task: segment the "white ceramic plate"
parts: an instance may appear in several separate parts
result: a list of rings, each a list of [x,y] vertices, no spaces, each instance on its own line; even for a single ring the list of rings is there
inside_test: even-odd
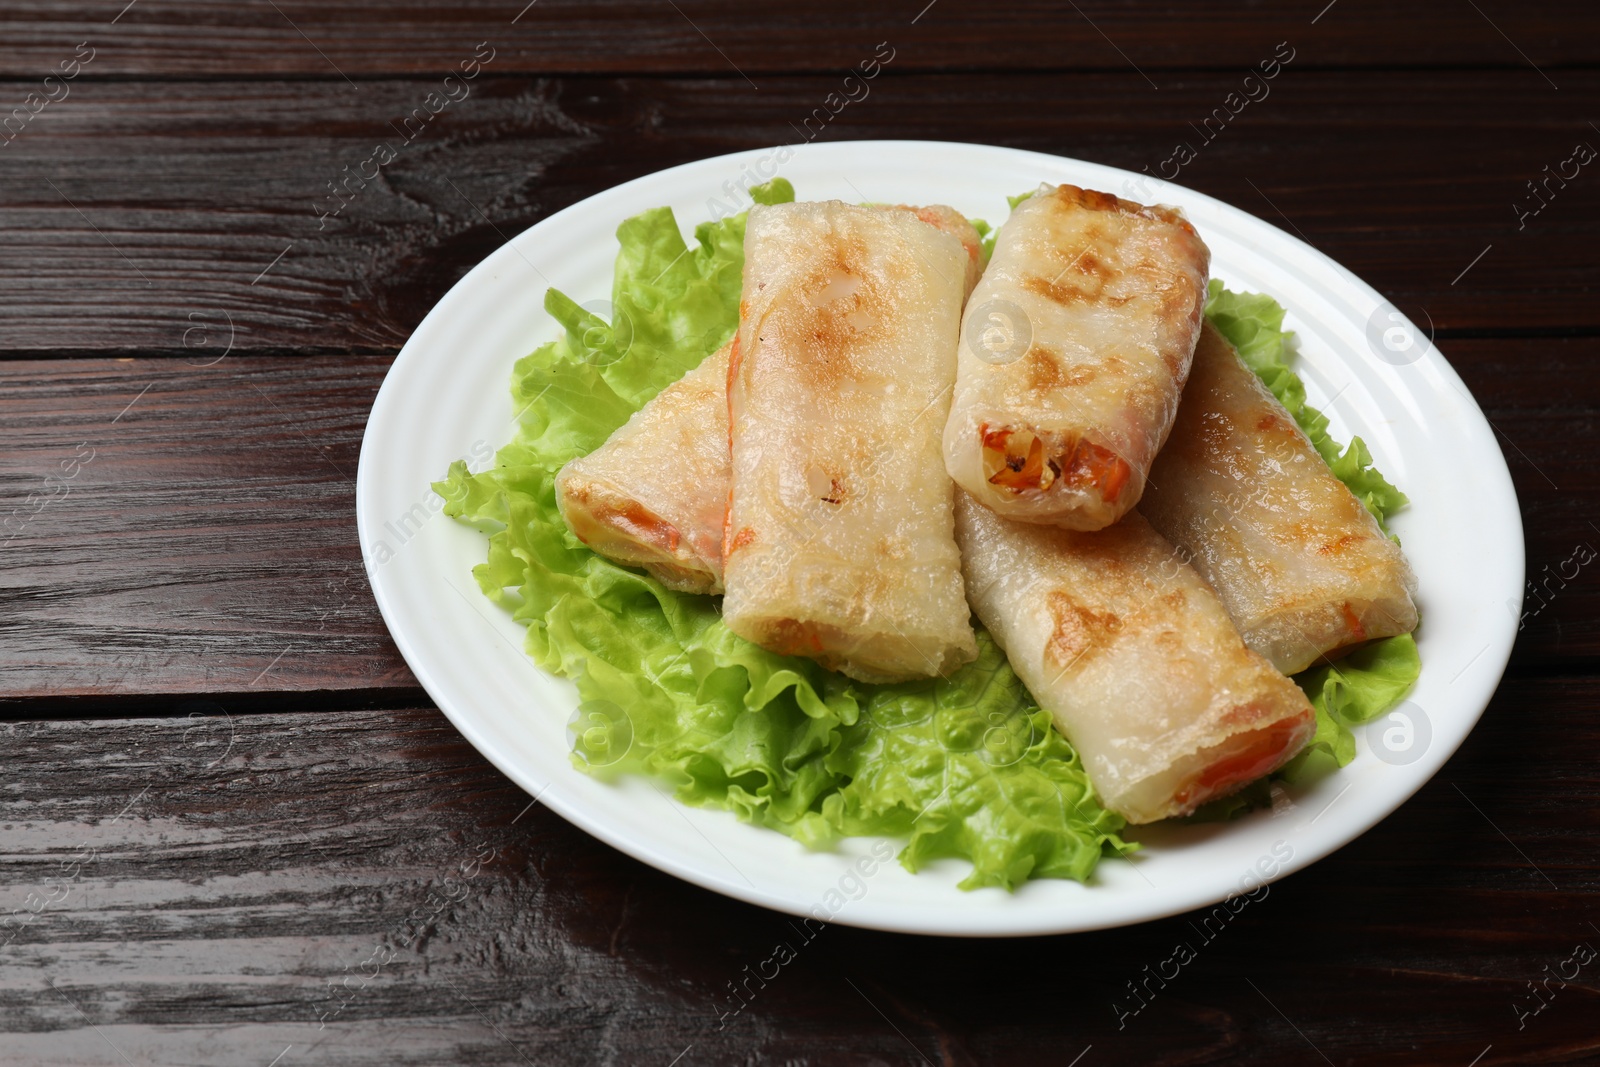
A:
[[[425,689],[470,742],[540,802],[601,839],[652,866],[723,894],[791,913],[886,930],[972,936],[1065,933],[1134,923],[1210,905],[1320,859],[1360,835],[1403,803],[1445,763],[1478,719],[1500,678],[1512,647],[1523,584],[1523,535],[1512,483],[1491,428],[1451,367],[1377,292],[1304,242],[1236,208],[1181,187],[1103,166],[1019,150],[953,143],[863,141],[739,153],[676,167],[602,192],[531,227],[480,263],[439,302],[405,345],[378,394],[363,441],[357,493],[360,538],[376,600],[399,648]],[[523,630],[480,594],[469,571],[485,558],[485,537],[442,516],[429,486],[458,457],[478,471],[513,432],[508,383],[512,362],[556,334],[540,303],[549,284],[584,302],[609,297],[618,222],[647,208],[670,204],[687,236],[698,221],[748,205],[737,188],[771,177],[776,167],[803,199],[947,204],[998,224],[1009,213],[1005,197],[1050,180],[1182,207],[1212,249],[1214,274],[1231,288],[1269,293],[1284,305],[1301,347],[1297,369],[1340,440],[1361,434],[1381,468],[1413,501],[1394,523],[1420,581],[1422,677],[1401,713],[1363,731],[1354,763],[1306,791],[1279,796],[1276,806],[1228,824],[1144,828],[1131,834],[1145,846],[1136,859],[1103,861],[1092,885],[1042,879],[1013,893],[957,890],[968,864],[946,860],[916,875],[868,859],[872,840],[851,840],[837,853],[811,853],[782,835],[741,824],[731,814],[683,807],[643,779],[603,785],[570,767],[567,723],[576,706],[574,687],[537,669],[521,650]]]

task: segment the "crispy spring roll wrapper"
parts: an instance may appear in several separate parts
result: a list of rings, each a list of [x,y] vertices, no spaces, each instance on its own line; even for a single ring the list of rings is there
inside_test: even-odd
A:
[[[998,234],[994,253],[966,308],[955,393],[943,443],[949,475],[981,502],[1006,518],[1092,531],[1112,524],[1139,502],[1149,469],[1173,422],[1200,327],[1210,253],[1189,223],[1175,209],[1143,206],[1110,195],[1065,185],[1043,188],[1017,206]]]
[[[1156,528],[1184,552],[1217,593],[1247,643],[1285,673],[1297,672],[1338,650],[1369,640],[1412,631],[1418,622],[1414,575],[1397,545],[1384,535],[1369,512],[1330,470],[1293,419],[1220,333],[1205,325],[1176,424],[1153,469],[1141,509]]]
[[[1304,746],[1314,731],[1313,710],[1299,687],[1245,646],[1214,593],[1137,511],[1101,532],[1077,532],[1004,520],[963,492],[957,494],[957,527],[972,608],[1007,653],[1011,666],[1080,754],[1102,803],[1137,824],[1183,814],[1278,768]]]
[[[740,334],[729,377],[732,477],[725,545],[725,621],[739,635],[780,653],[806,655],[862,681],[881,682],[944,674],[977,656],[953,533],[953,488],[941,462],[939,440],[954,374],[966,255],[957,239],[902,213],[828,202],[754,206],[747,222]]]
[[[967,258],[964,277],[964,297],[969,296],[974,289],[983,271],[982,252],[982,238],[966,216],[946,205],[915,206],[909,205],[895,205],[895,209],[912,213],[922,221],[955,237],[960,241]]]
[[[648,402],[592,454],[568,462],[556,476],[556,497],[561,514],[576,537],[602,555],[624,565],[642,567],[671,589],[695,593],[722,592],[722,541],[729,482],[728,419],[726,391],[731,341]]]
[[[642,567],[670,588],[695,593],[722,593],[722,542],[730,480],[726,383],[730,343],[651,401],[595,453],[566,465],[557,480],[557,502],[573,533],[601,554],[625,565]],[[981,272],[981,238],[969,220],[949,206],[895,206],[959,240],[966,255],[965,293],[970,293]]]

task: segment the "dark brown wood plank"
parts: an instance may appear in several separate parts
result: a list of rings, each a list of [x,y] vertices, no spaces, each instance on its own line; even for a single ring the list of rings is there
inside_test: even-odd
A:
[[[288,689],[337,690],[417,686],[381,624],[363,571],[354,522],[354,480],[361,433],[387,360],[314,360],[230,357],[209,368],[174,359],[0,364],[0,405],[5,411],[0,454],[0,593],[5,606],[0,696],[68,697],[86,693],[257,692]]]
[[[12,538],[0,551],[0,698],[202,693],[261,694],[285,691],[415,691],[416,683],[387,636],[362,570],[354,522],[354,480],[361,432],[388,360],[376,357],[230,357],[210,367],[172,359],[0,361],[0,537]],[[1600,339],[1456,340],[1443,346],[1498,429],[1520,496],[1528,542],[1528,571],[1542,591],[1530,599],[1514,662],[1529,666],[1590,666],[1600,654],[1600,566],[1572,561],[1599,547],[1600,475],[1594,466],[1600,387],[1590,370],[1600,353]]]
[[[6,181],[0,184],[0,290],[7,294],[0,349],[14,352],[174,351],[231,341],[238,350],[393,352],[443,291],[507,236],[598,190],[685,160],[799,139],[798,127],[841,83],[833,76],[770,78],[756,93],[737,79],[481,79],[408,142],[393,125],[422,105],[438,80],[331,83],[78,83],[69,98],[42,111],[3,149]],[[1600,145],[1581,108],[1600,91],[1600,72],[1570,72],[1560,94],[1516,71],[1322,73],[1290,66],[1210,144],[1193,127],[1240,86],[1241,73],[1164,75],[1161,92],[1150,92],[1138,75],[884,76],[824,129],[822,139],[938,138],[1007,144],[1160,173],[1180,140],[1199,150],[1178,179],[1306,237],[1417,316],[1446,331],[1600,331],[1599,182],[1586,168],[1563,189],[1553,181],[1547,208],[1519,222],[1535,203],[1526,183],[1568,160],[1577,141]],[[333,218],[329,185],[372,158],[382,142],[398,155]]]
[[[1592,339],[1441,341],[1441,347],[1465,381],[1494,428],[1515,483],[1525,536],[1527,581],[1513,664],[1554,668],[1589,668],[1600,649],[1600,474],[1593,460],[1600,448],[1600,377],[1594,372],[1600,357],[1600,340]]]
[[[1600,743],[1595,679],[1511,680],[1445,771],[1396,814],[1338,854],[1273,886],[1219,929],[1198,912],[1127,929],[1047,939],[954,941],[826,927],[803,944],[785,917],[709,894],[622,857],[528,800],[431,711],[242,715],[212,705],[153,719],[9,724],[0,874],[0,1047],[18,1064],[180,1063],[305,1065],[627,1063],[1025,1064],[1080,1063],[1261,1064],[1521,1064],[1594,1062],[1598,962],[1547,988],[1545,1009],[1517,1023],[1536,1004],[1528,986],[1559,970],[1578,944],[1600,947],[1591,906],[1600,883],[1600,784],[1591,754]],[[761,968],[782,941],[797,955],[726,1020],[728,985]],[[1126,983],[1146,981],[1146,967],[1169,974],[1137,1012]],[[1181,942],[1197,957],[1175,974],[1169,960]]]
[[[1271,6],[1216,0],[1192,3],[1028,0],[999,7],[962,0],[910,0],[889,5],[824,0],[803,6],[694,0],[673,5],[638,0],[468,0],[445,7],[417,2],[320,4],[302,0],[265,4],[163,0],[114,1],[53,0],[13,8],[0,17],[0,37],[9,43],[0,72],[28,77],[51,67],[87,36],[99,47],[92,74],[258,74],[331,77],[446,71],[483,39],[494,43],[506,68],[521,72],[742,72],[754,78],[766,72],[848,68],[887,38],[901,51],[895,61],[910,69],[1091,69],[1154,72],[1173,67],[1249,67],[1277,40],[1303,42],[1320,64],[1379,65],[1497,64],[1560,80],[1556,66],[1600,60],[1593,36],[1594,10],[1577,0],[1518,7],[1499,0],[1472,5],[1395,5],[1376,0],[1320,0]]]

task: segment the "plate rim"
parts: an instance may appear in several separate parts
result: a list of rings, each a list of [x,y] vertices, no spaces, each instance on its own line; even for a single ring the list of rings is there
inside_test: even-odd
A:
[[[386,411],[395,405],[406,371],[427,353],[416,340],[430,319],[485,281],[501,262],[520,254],[514,246],[537,233],[597,209],[596,200],[617,199],[687,171],[721,165],[731,169],[754,158],[774,155],[786,146],[764,146],[689,161],[608,187],[561,209],[507,239],[477,263],[440,297],[408,338],[385,375],[364,428],[357,473],[356,500],[358,534],[371,588],[388,631],[419,683],[464,738],[511,780],[582,831],[665,873],[726,896],[795,916],[809,914],[791,900],[718,874],[633,837],[588,814],[537,773],[498,748],[469,709],[459,708],[428,664],[424,648],[417,643],[380,571],[372,563],[376,524],[374,473]],[[1260,880],[1267,885],[1313,864],[1353,841],[1394,813],[1434,777],[1476,727],[1501,682],[1515,643],[1517,618],[1526,577],[1522,515],[1503,450],[1493,438],[1492,424],[1440,351],[1434,370],[1453,384],[1471,413],[1487,431],[1500,465],[1492,472],[1511,503],[1509,530],[1518,551],[1504,564],[1517,570],[1518,606],[1486,649],[1489,674],[1478,686],[1483,694],[1470,698],[1471,714],[1455,743],[1424,753],[1425,773],[1417,774],[1393,803],[1354,821],[1332,841],[1296,853],[1278,873]],[[1180,189],[1183,196],[1222,214],[1239,216],[1267,229],[1292,250],[1296,262],[1331,269],[1345,277],[1363,295],[1384,303],[1384,297],[1358,276],[1300,238],[1225,201],[1177,184],[1081,159],[1028,150],[968,142],[869,139],[787,146],[795,159],[900,149],[990,153],[1018,163],[1092,170],[1166,190]],[[1013,927],[981,923],[940,925],[846,908],[828,917],[829,922],[895,932],[971,937],[1030,936],[1090,931],[1153,921],[1223,901],[1212,888],[1187,893],[1171,886],[1170,904],[1145,907],[1135,914],[1081,923],[1064,914],[1060,922]],[[594,222],[610,231],[623,220],[607,216]],[[957,909],[967,894],[953,893],[951,902]],[[1089,885],[1092,891],[1115,892],[1114,887]],[[686,812],[706,811],[681,804],[667,800]],[[528,668],[543,671],[528,659]]]

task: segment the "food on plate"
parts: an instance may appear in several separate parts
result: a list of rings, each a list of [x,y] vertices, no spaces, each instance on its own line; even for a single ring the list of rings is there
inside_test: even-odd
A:
[[[642,567],[671,589],[694,593],[722,592],[722,543],[729,477],[728,424],[726,394],[731,341],[645,404],[598,449],[568,462],[556,477],[556,498],[563,518],[576,537],[598,553],[625,565]]]
[[[671,589],[694,593],[722,593],[722,540],[730,480],[726,388],[731,340],[645,405],[594,452],[570,461],[557,477],[557,501],[564,519],[578,538],[601,555],[625,565],[642,567]],[[970,293],[982,270],[980,234],[966,217],[946,206],[895,205],[894,210],[906,212],[961,241],[966,257],[963,294]]]
[[[1101,532],[1068,531],[1003,519],[962,492],[957,503],[957,531],[972,609],[1002,648],[1019,676],[1081,756],[1102,803],[1136,824],[1191,813],[1201,804],[1276,770],[1301,750],[1314,731],[1313,709],[1302,691],[1243,643],[1221,604],[1202,579],[1136,511]]]
[[[1412,596],[1417,583],[1397,544],[1384,534],[1373,515],[1332,472],[1291,416],[1221,334],[1209,324],[1203,329],[1174,428],[1155,464],[1140,509],[1157,529],[1180,549],[1215,590],[1247,643],[1285,673],[1295,673],[1354,645],[1413,631],[1419,618]]]
[[[1054,546],[1033,554],[1045,583],[970,590],[979,605],[1007,592],[1042,598],[1054,638],[1049,596],[1080,580],[1086,611],[1131,620],[1103,656],[1129,665],[1126,679],[1084,661],[1058,677],[1026,664],[1027,642],[1042,642],[1038,613],[995,622],[1011,660],[984,626],[969,634],[962,585],[949,586],[955,547],[924,572],[856,570],[896,586],[885,602],[944,620],[949,645],[975,640],[977,658],[939,677],[884,684],[856,681],[803,656],[780,655],[738,636],[722,617],[727,602],[686,591],[713,585],[729,490],[727,392],[715,379],[730,354],[717,348],[739,330],[747,216],[701,223],[687,244],[668,208],[625,219],[617,231],[614,330],[556,289],[545,293],[545,307],[564,332],[515,364],[510,383],[519,421],[492,467],[474,474],[460,461],[437,486],[448,513],[487,533],[487,559],[473,570],[482,592],[527,627],[526,651],[542,668],[571,678],[584,708],[571,759],[588,775],[649,774],[686,803],[724,809],[816,848],[855,834],[900,837],[907,870],[949,857],[973,864],[961,887],[1014,887],[1032,878],[1091,879],[1099,859],[1125,852],[1123,816],[1182,810],[1270,765],[1298,744],[1301,726],[1288,694],[1245,667],[1201,581],[1169,555],[1125,586],[1092,583],[1093,566],[1056,559],[1066,538],[1154,553],[1157,541],[1137,513],[1098,535],[1012,524],[966,502],[972,527],[1000,524],[968,567],[996,566],[994,546],[1041,536]],[[919,390],[934,400],[934,426],[943,424],[936,360],[909,345],[917,331],[933,332],[933,301],[902,290],[891,310],[896,339],[880,396],[853,379],[806,391],[797,382],[801,360],[754,384],[752,414],[793,386],[792,404],[774,408],[763,440],[782,452],[776,471],[800,497],[761,496],[799,508],[767,516],[798,566],[774,588],[803,614],[814,589],[832,593],[825,570],[838,547],[792,519],[845,510],[831,477],[811,479],[799,455],[823,455],[876,495],[850,521],[871,536],[900,497],[954,518],[942,457],[901,403]],[[1349,723],[1370,721],[1402,699],[1421,669],[1414,641],[1407,634],[1378,641],[1296,676],[1317,715],[1313,739],[1274,776],[1291,782],[1337,769],[1355,756]],[[1286,363],[1282,308],[1263,295],[1229,293],[1215,283],[1204,311],[1283,404],[1335,476],[1382,521],[1406,499],[1376,471],[1358,438],[1341,454]],[[779,321],[791,325],[859,285],[826,272],[827,285],[809,291],[794,272],[827,256],[828,244],[807,237],[752,265]],[[885,221],[896,249],[930,243],[945,279],[927,286],[960,295],[974,263],[972,229],[947,208],[874,212],[934,222],[918,239]],[[1247,726],[1185,754],[1181,724],[1155,722],[1153,693],[1177,693],[1195,735],[1213,712],[1198,694],[1226,682],[1219,704],[1259,686],[1258,727]],[[1145,712],[1126,729],[1084,727],[1109,688]],[[1205,808],[1202,818],[1228,817],[1263,801],[1265,780]],[[758,204],[787,203],[794,191],[781,180],[749,190]],[[1227,647],[1186,681],[1185,648]],[[1124,602],[1146,586],[1170,596],[1141,614]],[[882,424],[901,427],[882,453],[858,451],[885,438]],[[1071,745],[1034,697],[1048,704],[1081,745]],[[802,217],[829,217],[843,205],[805,205]],[[1162,632],[1159,612],[1184,619],[1183,633]],[[1128,758],[1107,778],[1105,750]],[[574,541],[561,512],[585,540],[611,558]],[[757,211],[752,249],[768,236]],[[836,439],[814,428],[840,424]]]
[[[905,213],[828,202],[754,206],[747,221],[739,335],[730,362],[728,394],[732,472],[724,545],[725,618],[732,631],[774,652],[807,656],[860,681],[885,682],[945,674],[976,656],[953,534],[952,487],[941,462],[939,441],[955,371],[955,351],[968,257],[959,240]]]
[[[944,439],[944,458],[951,477],[984,505],[1010,519],[1091,531],[1112,524],[1139,501],[1150,465],[1171,427],[1198,334],[1209,269],[1209,251],[1189,223],[1174,209],[1141,205],[1070,185],[1044,186],[1018,205],[999,231],[990,262],[968,304],[960,349],[958,376]]]

